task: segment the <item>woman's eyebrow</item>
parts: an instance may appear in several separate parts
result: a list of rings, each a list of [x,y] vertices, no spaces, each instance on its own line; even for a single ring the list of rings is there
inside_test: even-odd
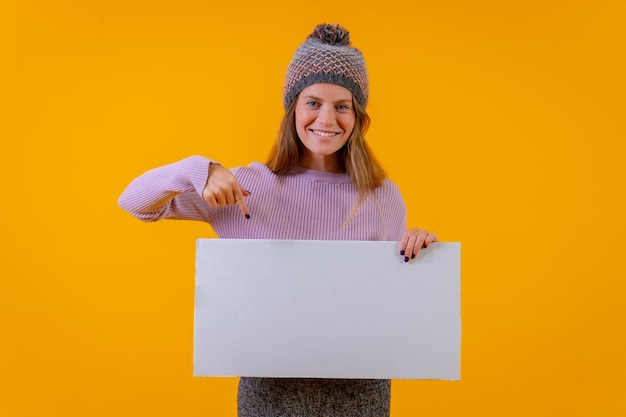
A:
[[[303,96],[303,98],[308,100],[323,101],[321,98],[311,95],[305,95],[307,96]],[[353,99],[347,98],[345,99],[336,100],[334,103],[351,103]]]

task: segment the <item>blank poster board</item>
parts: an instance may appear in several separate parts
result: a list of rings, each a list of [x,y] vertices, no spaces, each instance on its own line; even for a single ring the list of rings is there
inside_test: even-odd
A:
[[[194,376],[226,376],[412,379],[460,380],[460,243],[434,243],[407,264],[399,254],[397,242],[198,239],[197,243],[196,266]]]

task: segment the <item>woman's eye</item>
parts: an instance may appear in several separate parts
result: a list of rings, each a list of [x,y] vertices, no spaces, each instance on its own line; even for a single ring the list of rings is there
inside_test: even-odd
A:
[[[339,110],[344,110],[342,111],[349,110],[349,106],[345,105],[341,104],[343,105],[338,105],[337,108]]]
[[[309,107],[317,107],[318,105],[318,103],[313,101],[309,102],[308,102],[305,104]]]

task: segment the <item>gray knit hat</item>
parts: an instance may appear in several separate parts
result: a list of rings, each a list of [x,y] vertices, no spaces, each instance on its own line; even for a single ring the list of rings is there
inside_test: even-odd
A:
[[[354,97],[364,108],[367,104],[369,92],[367,74],[364,58],[359,50],[350,46],[349,32],[343,27],[339,25],[320,24],[296,51],[288,67],[283,95],[283,101],[285,110],[303,89],[316,83],[330,83],[339,85],[351,91]]]

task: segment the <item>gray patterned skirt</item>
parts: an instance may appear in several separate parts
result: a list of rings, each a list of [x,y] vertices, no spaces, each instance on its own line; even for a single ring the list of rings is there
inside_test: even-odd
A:
[[[389,417],[391,380],[354,379],[301,379],[279,378],[262,378],[242,377],[239,382],[238,397],[238,417],[388,417]]]

